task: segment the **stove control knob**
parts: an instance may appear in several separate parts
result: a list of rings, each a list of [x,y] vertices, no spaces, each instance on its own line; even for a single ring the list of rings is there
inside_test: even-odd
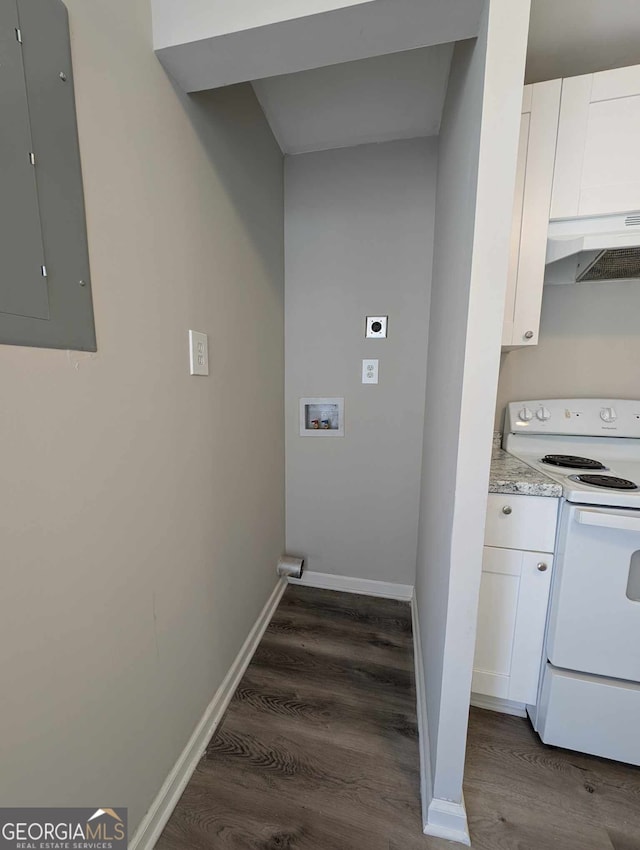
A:
[[[533,413],[530,409],[525,406],[520,410],[518,414],[519,420],[523,422],[527,422],[531,421],[533,417]]]
[[[617,414],[614,408],[610,407],[606,407],[601,409],[600,414],[601,419],[607,423],[615,422],[617,418]]]
[[[551,417],[551,413],[546,407],[542,406],[536,411],[536,416],[539,420],[544,422],[548,421]]]

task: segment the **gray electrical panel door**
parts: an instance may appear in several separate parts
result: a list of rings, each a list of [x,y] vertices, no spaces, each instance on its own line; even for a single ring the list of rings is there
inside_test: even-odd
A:
[[[96,345],[85,216],[67,10],[61,0],[0,0],[0,343],[96,351]]]
[[[0,312],[36,318],[49,318],[48,295],[45,274],[46,267],[40,219],[25,77],[20,40],[21,34],[15,2],[0,4],[0,280]]]

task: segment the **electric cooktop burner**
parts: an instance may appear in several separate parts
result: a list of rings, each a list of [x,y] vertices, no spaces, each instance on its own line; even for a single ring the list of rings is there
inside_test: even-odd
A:
[[[580,469],[603,470],[607,468],[599,461],[588,458],[570,455],[554,454],[544,456],[541,462],[552,466]]]
[[[573,480],[585,484],[598,487],[621,490],[637,490],[638,486],[632,481],[614,476],[593,474],[580,474],[569,477]]]

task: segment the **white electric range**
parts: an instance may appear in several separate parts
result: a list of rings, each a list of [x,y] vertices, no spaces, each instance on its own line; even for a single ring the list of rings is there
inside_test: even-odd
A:
[[[513,403],[508,406],[503,449],[562,484],[563,490],[557,536],[555,565],[538,704],[529,711],[535,728],[546,743],[640,765],[640,400],[586,399],[557,399]]]

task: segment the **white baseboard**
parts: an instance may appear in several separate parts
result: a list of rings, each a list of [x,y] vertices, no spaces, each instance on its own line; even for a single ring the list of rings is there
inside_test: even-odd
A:
[[[427,824],[429,803],[432,798],[432,783],[427,718],[427,712],[424,670],[417,599],[414,592],[411,603],[416,697],[416,708],[418,728],[418,737],[422,815],[423,826]]]
[[[505,699],[472,692],[470,703],[472,706],[487,710],[503,713],[523,718],[527,716],[527,712],[526,705],[521,703]]]
[[[224,714],[243,675],[250,662],[287,586],[286,579],[280,579],[250,632],[227,674],[204,713],[196,728],[129,843],[129,850],[152,850],[166,824]]]
[[[469,846],[471,843],[464,800],[458,803],[433,797],[428,807],[428,818],[423,830],[425,834],[460,843]]]
[[[415,593],[411,601],[416,693],[416,706],[418,725],[419,756],[423,830],[424,834],[470,845],[470,838],[464,800],[460,803],[434,798],[433,793],[427,718],[426,694],[418,608]]]
[[[287,579],[291,584],[307,586],[331,590],[409,601],[413,598],[413,586],[345,576],[309,571],[305,571],[300,579]]]

